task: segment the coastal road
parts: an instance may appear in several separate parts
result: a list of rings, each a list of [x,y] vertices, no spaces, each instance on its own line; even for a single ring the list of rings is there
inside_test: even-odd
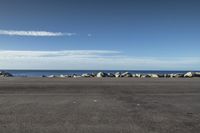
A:
[[[187,78],[162,79],[142,78],[144,79],[130,78],[78,78],[76,79],[70,78],[0,78],[0,133],[200,133],[200,78],[187,79]]]

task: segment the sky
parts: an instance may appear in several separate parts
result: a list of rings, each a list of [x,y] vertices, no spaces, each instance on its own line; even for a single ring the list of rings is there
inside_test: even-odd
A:
[[[40,69],[85,70],[167,70],[200,70],[200,1],[196,0],[13,0],[0,0],[0,69]]]

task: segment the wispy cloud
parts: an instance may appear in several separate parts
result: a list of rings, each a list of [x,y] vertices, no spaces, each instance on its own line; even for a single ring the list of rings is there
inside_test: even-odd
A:
[[[36,37],[38,36],[43,37],[47,36],[45,37],[49,37],[64,36],[72,36],[77,34],[75,33],[67,33],[57,32],[41,31],[24,31],[8,30],[1,30],[0,28],[0,35],[4,35],[15,36],[32,36]]]
[[[138,57],[128,56],[119,51],[101,50],[76,50],[54,51],[14,51],[0,50],[0,69],[99,69],[136,69],[134,70],[141,69],[146,69],[173,70],[177,69],[178,70],[189,70],[187,69],[196,70],[200,70],[200,57],[175,57],[171,58],[157,57]]]
[[[120,53],[119,51],[101,50],[74,50],[56,51],[16,51],[0,50],[0,58],[59,58],[85,58],[102,57],[109,56],[118,54]]]

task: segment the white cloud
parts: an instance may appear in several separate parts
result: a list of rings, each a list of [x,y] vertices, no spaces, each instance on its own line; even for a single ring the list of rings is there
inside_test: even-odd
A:
[[[162,70],[200,70],[200,57],[182,57],[166,58],[160,57],[162,58],[144,57],[134,57],[125,55],[119,51],[99,50],[76,50],[54,51],[8,51],[2,50],[0,53],[0,69],[98,69],[96,70],[103,69],[121,69],[126,70],[124,69],[134,70],[149,69],[153,70],[157,69]]]
[[[56,51],[16,51],[0,50],[0,58],[85,58],[100,57],[104,57],[108,55],[110,56],[114,54],[118,54],[121,52],[117,51],[101,50],[74,50]]]
[[[77,34],[75,33],[68,33],[56,32],[40,31],[24,31],[8,30],[0,30],[0,35],[4,35],[15,36],[33,36],[38,37],[36,36],[46,37],[44,36],[49,37],[64,36],[72,36]]]

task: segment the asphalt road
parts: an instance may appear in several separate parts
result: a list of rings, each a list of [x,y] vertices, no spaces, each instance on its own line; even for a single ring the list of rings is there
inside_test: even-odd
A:
[[[64,79],[32,78],[0,78],[0,133],[200,133],[200,78],[186,79],[187,78],[173,79],[153,79],[147,78],[143,79],[129,78],[106,78],[102,79],[94,78]]]

